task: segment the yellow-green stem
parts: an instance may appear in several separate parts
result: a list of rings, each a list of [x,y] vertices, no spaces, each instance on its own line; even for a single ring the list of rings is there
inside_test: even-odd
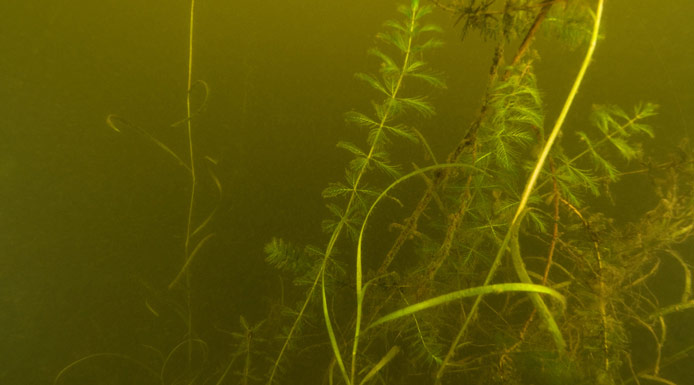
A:
[[[196,187],[196,178],[194,156],[192,134],[191,111],[191,93],[192,79],[193,47],[194,15],[195,0],[191,0],[189,28],[189,49],[186,105],[186,110],[187,128],[190,160],[189,158],[191,181],[191,189],[188,212],[184,249],[186,262],[189,258],[189,249],[191,234],[192,219],[194,207]],[[192,341],[193,335],[190,279],[189,270],[186,270],[186,281],[188,316],[188,363],[192,362]]]

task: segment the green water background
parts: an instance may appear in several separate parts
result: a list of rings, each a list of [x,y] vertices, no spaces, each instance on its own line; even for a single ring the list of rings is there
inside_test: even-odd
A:
[[[145,299],[164,309],[150,293],[163,290],[180,268],[187,202],[187,176],[157,148],[136,135],[118,135],[105,125],[105,116],[114,112],[145,128],[176,150],[185,150],[183,132],[168,126],[185,115],[189,3],[185,1],[79,0],[49,1],[23,0],[0,3],[0,327],[0,384],[47,384],[69,362],[95,352],[129,352],[160,341],[159,328],[145,304]],[[273,236],[283,236],[300,244],[325,242],[319,223],[328,215],[319,193],[329,182],[341,179],[348,155],[334,147],[337,140],[360,140],[363,135],[342,121],[345,111],[367,109],[374,94],[352,74],[376,71],[377,62],[366,54],[384,20],[395,17],[396,1],[242,1],[198,0],[196,11],[194,79],[204,79],[212,89],[205,114],[195,121],[195,143],[200,152],[220,160],[217,173],[225,191],[213,228],[217,235],[194,263],[196,324],[202,330],[237,327],[240,313],[254,321],[266,316],[268,299],[277,295],[279,280],[263,261],[262,245]],[[607,0],[602,41],[565,127],[566,137],[586,124],[591,103],[618,104],[626,108],[642,100],[661,104],[660,115],[652,121],[658,137],[647,149],[667,152],[694,130],[694,27],[690,26],[694,5],[691,0]],[[446,73],[448,88],[433,95],[439,114],[421,128],[437,154],[443,158],[475,117],[486,82],[493,47],[472,33],[463,43],[450,18],[438,10],[432,19],[444,28],[446,45],[428,58],[433,67]],[[537,45],[543,59],[535,65],[552,123],[576,72],[584,50],[569,52],[541,38]],[[615,191],[616,199],[634,208],[620,213],[622,221],[638,216],[652,197],[628,185]]]

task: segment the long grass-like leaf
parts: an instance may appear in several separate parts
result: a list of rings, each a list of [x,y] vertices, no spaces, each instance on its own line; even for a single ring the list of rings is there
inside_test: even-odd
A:
[[[154,378],[158,380],[163,380],[157,372],[139,361],[127,355],[116,353],[94,353],[74,361],[60,370],[54,379],[53,384],[56,385],[60,383],[61,378],[63,378],[67,372],[80,365],[88,361],[100,358],[116,358],[133,364],[138,367],[142,368]]]
[[[219,208],[219,202],[222,198],[222,186],[220,181],[216,175],[212,167],[208,167],[209,174],[217,190],[218,196],[218,203],[200,224],[192,231],[190,237],[194,236],[204,229],[212,220],[217,212]],[[214,165],[216,165],[216,161],[208,156],[204,158]]]
[[[203,238],[198,242],[196,246],[187,258],[179,272],[172,282],[168,286],[169,289],[173,289],[178,283],[184,275],[184,274],[188,269],[194,258],[204,244],[216,234],[214,233],[209,233]]]
[[[201,80],[196,80],[192,85],[189,93],[198,85],[203,87],[204,91],[204,95],[203,100],[200,105],[195,111],[191,113],[189,117],[184,118],[170,125],[173,128],[178,127],[186,123],[196,117],[204,111],[207,105],[208,100],[210,92],[209,85],[205,81]]]
[[[132,124],[126,120],[119,116],[114,114],[107,115],[106,121],[107,125],[115,131],[119,133],[123,131],[118,127],[118,122],[124,125],[133,130],[140,135],[141,135],[156,145],[165,152],[171,156],[183,167],[190,172],[191,170],[190,166],[183,161],[176,153],[163,143],[143,129],[137,126]]]
[[[366,375],[358,385],[364,385],[373,377],[384,367],[399,353],[400,349],[398,346],[393,346],[379,361]]]
[[[321,282],[322,304],[324,318],[331,346],[333,350],[334,356],[342,374],[346,384],[351,384],[350,378],[345,367],[336,337],[332,325],[328,309],[327,298],[325,286],[325,269],[322,269],[321,274]]]
[[[543,285],[519,283],[504,283],[500,284],[493,284],[460,290],[432,298],[404,308],[388,314],[376,320],[369,325],[367,329],[433,307],[441,305],[463,298],[491,294],[499,294],[511,292],[528,292],[548,294],[555,298],[564,304],[565,300],[564,296],[555,290]]]
[[[556,322],[549,309],[542,298],[537,292],[529,291],[528,294],[537,312],[553,338],[558,351],[563,352],[566,348],[566,343]],[[518,240],[517,226],[510,241],[510,246],[512,261],[517,274],[520,280],[525,284],[533,284],[526,269],[520,253],[520,246]]]

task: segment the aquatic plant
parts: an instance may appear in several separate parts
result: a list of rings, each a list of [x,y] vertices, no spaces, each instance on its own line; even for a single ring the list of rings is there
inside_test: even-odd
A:
[[[190,178],[188,203],[183,246],[183,259],[180,266],[168,285],[168,292],[162,296],[183,297],[172,305],[178,317],[177,321],[185,325],[184,338],[176,343],[165,353],[154,347],[148,346],[149,350],[154,350],[159,357],[160,370],[156,370],[143,362],[127,354],[115,353],[97,353],[86,356],[71,363],[62,369],[55,377],[54,383],[59,383],[64,375],[75,368],[95,359],[111,358],[129,363],[148,373],[150,378],[156,379],[161,383],[175,383],[182,380],[191,381],[199,377],[205,362],[208,348],[206,342],[196,337],[193,321],[190,266],[202,248],[215,234],[207,229],[218,208],[215,204],[209,212],[197,213],[200,191],[199,172],[201,160],[207,164],[208,174],[213,183],[217,200],[221,198],[222,186],[214,171],[217,161],[209,156],[199,157],[195,150],[193,135],[193,120],[205,109],[209,92],[208,84],[201,80],[193,80],[193,46],[195,11],[195,0],[191,0],[190,9],[186,92],[186,112],[185,117],[171,124],[171,128],[184,129],[187,156],[182,156],[151,134],[145,129],[115,114],[111,114],[106,117],[106,125],[118,133],[132,132],[146,139],[172,158]],[[152,307],[149,301],[145,300],[145,306],[156,317],[160,317],[159,312]],[[202,100],[194,111],[193,96],[200,96]],[[175,289],[180,289],[178,294],[174,294]],[[247,326],[243,321],[241,326]]]
[[[424,32],[436,32],[438,27],[419,27],[423,16],[431,10],[415,1],[401,11],[406,17],[404,23],[388,22],[380,39],[395,47],[401,62],[379,49],[371,51],[381,60],[381,76],[357,75],[386,99],[375,104],[374,117],[358,112],[347,113],[347,120],[369,129],[368,150],[343,141],[337,145],[355,155],[346,171],[346,182],[330,184],[323,194],[326,199],[343,198],[343,205],[327,204],[335,218],[324,221],[329,240],[325,248],[310,246],[303,253],[282,239],[273,239],[266,247],[269,263],[297,276],[306,287],[305,298],[293,313],[266,383],[275,383],[286,360],[296,359],[290,351],[299,333],[320,310],[333,355],[326,374],[329,383],[444,383],[465,380],[493,384],[542,383],[607,384],[644,379],[670,383],[659,375],[666,325],[661,315],[691,307],[690,265],[672,248],[693,235],[691,183],[676,177],[690,173],[691,160],[672,161],[626,172],[620,168],[645,159],[638,140],[654,135],[646,120],[657,112],[655,104],[641,103],[630,113],[614,106],[595,106],[591,117],[596,133],[576,132],[583,149],[573,155],[557,142],[598,41],[603,2],[598,0],[593,11],[587,2],[494,1],[435,4],[456,14],[465,34],[477,29],[485,38],[497,41],[488,87],[478,116],[444,163],[437,163],[421,131],[407,126],[408,114],[391,114],[409,108],[423,115],[433,115],[433,107],[425,96],[403,97],[400,84],[413,77],[439,88],[444,83],[430,70],[415,76],[408,74],[412,43]],[[571,26],[571,31],[558,36],[572,46],[587,44],[587,52],[564,105],[551,129],[545,130],[545,111],[532,64],[538,54],[529,47],[544,20]],[[644,216],[642,224],[616,228],[610,218],[587,207],[591,198],[609,193],[609,186],[627,175],[644,175],[672,167],[673,180],[658,182],[677,198],[679,214],[665,213],[665,202]],[[395,191],[414,177],[425,178],[426,188],[409,215],[390,226],[398,232],[379,265],[373,263],[378,256],[364,249],[372,214],[386,201],[404,205]],[[685,272],[685,286],[680,304],[661,308],[646,288],[664,256],[674,256]],[[380,141],[386,134],[420,142],[433,163],[404,174],[388,160],[391,141]],[[656,340],[658,361],[636,369],[631,359],[629,330],[645,328]],[[418,61],[413,67],[418,70],[426,69],[422,54],[438,45],[433,39],[417,47]],[[508,65],[503,51],[510,40],[522,36],[522,43]],[[354,272],[354,283],[349,291],[334,284],[348,271]],[[383,177],[368,172],[374,169],[395,180],[383,188]],[[621,233],[634,227],[641,229],[638,238]],[[668,364],[685,356],[689,348],[672,356]],[[372,270],[364,271],[366,258]],[[459,301],[472,296],[472,302]]]
[[[639,103],[629,111],[613,105],[595,105],[592,111],[571,110],[599,39],[604,0],[470,0],[423,5],[417,0],[398,8],[401,20],[387,21],[378,37],[379,46],[368,51],[379,63],[378,72],[355,75],[375,97],[372,111],[349,111],[345,121],[366,134],[362,144],[340,140],[336,146],[350,155],[343,181],[330,183],[322,193],[330,216],[323,221],[324,245],[297,246],[281,238],[272,238],[264,247],[267,263],[284,276],[281,295],[262,322],[251,324],[241,315],[237,331],[218,330],[232,339],[221,366],[209,367],[207,343],[195,337],[190,310],[190,263],[214,233],[206,230],[214,211],[195,224],[197,174],[191,124],[197,114],[191,107],[191,92],[199,86],[207,98],[207,84],[192,81],[193,1],[189,48],[187,114],[176,126],[187,128],[188,157],[184,159],[146,131],[112,114],[106,121],[115,131],[133,130],[161,148],[190,174],[191,180],[183,262],[167,288],[182,286],[186,305],[180,313],[187,328],[184,338],[160,355],[158,371],[128,355],[103,353],[87,356],[68,365],[55,377],[58,384],[67,372],[93,359],[116,358],[132,364],[159,383],[230,383],[253,384],[296,383],[291,374],[309,367],[323,369],[323,383],[357,385],[374,383],[577,384],[671,383],[664,371],[684,361],[694,345],[668,351],[668,325],[680,322],[674,315],[693,308],[691,261],[677,247],[694,236],[694,161],[686,142],[671,158],[649,158],[640,144],[655,133],[648,120],[658,112],[655,103]],[[426,20],[435,7],[453,14],[464,37],[474,32],[495,43],[487,85],[478,114],[441,163],[427,142],[426,119],[435,114],[433,90],[446,88],[441,74],[427,64],[427,55],[442,44],[435,36],[442,30]],[[586,51],[571,88],[551,127],[533,66],[541,54],[532,48],[537,32],[544,29],[566,46]],[[651,182],[658,202],[633,222],[622,223],[594,206],[597,197],[609,197],[617,182],[642,177]],[[680,269],[681,294],[674,302],[652,288],[673,274],[660,272],[667,263]],[[416,159],[397,148],[406,141],[421,146],[425,157]],[[577,130],[571,116],[589,113],[592,126]],[[518,39],[521,45],[507,58],[507,46]],[[409,170],[392,160],[398,157],[413,167]],[[221,183],[213,173],[209,174],[221,195]],[[390,234],[378,227],[388,221]]]

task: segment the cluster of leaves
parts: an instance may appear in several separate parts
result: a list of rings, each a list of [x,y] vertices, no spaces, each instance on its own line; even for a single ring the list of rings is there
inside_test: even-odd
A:
[[[692,233],[691,221],[671,213],[662,213],[669,231],[652,234],[677,234],[670,243],[663,236],[649,251],[639,250],[639,258],[630,258],[613,238],[599,243],[597,233],[603,234],[609,219],[599,215],[585,221],[581,216],[586,192],[599,195],[601,185],[617,182],[623,173],[621,169],[631,161],[641,160],[643,154],[638,141],[644,137],[653,137],[653,130],[645,121],[656,113],[657,105],[648,103],[637,105],[631,113],[614,106],[595,106],[591,115],[595,133],[577,132],[578,137],[586,149],[571,158],[558,145],[551,154],[552,165],[543,172],[540,187],[530,200],[532,209],[525,214],[540,232],[524,224],[522,232],[545,242],[558,242],[554,265],[559,273],[549,276],[548,284],[555,284],[562,278],[574,288],[566,293],[571,297],[572,305],[562,326],[562,333],[579,337],[570,347],[573,357],[584,366],[557,366],[562,372],[560,378],[583,381],[589,379],[607,383],[618,376],[630,345],[628,325],[623,321],[625,316],[647,321],[650,314],[635,314],[629,307],[648,308],[657,313],[657,307],[650,306],[656,299],[647,299],[635,292],[619,293],[620,289],[645,280],[644,269],[653,269],[653,250],[664,248]],[[485,172],[473,172],[470,195],[464,195],[466,174],[451,183],[446,193],[446,207],[467,198],[466,230],[458,232],[455,257],[449,260],[446,269],[457,273],[439,275],[437,284],[450,290],[478,283],[459,280],[475,269],[481,273],[489,266],[469,261],[480,261],[496,249],[500,241],[498,228],[506,225],[524,181],[517,171],[525,169],[528,159],[534,159],[533,147],[544,142],[542,101],[530,65],[521,64],[490,88],[487,114],[480,125],[475,150],[464,159]],[[454,337],[443,332],[443,325],[456,316],[449,312],[441,315],[425,329],[416,318],[409,324],[408,340],[423,362],[441,364],[442,343]],[[505,307],[480,317],[492,317],[494,327],[479,318],[482,325],[468,337],[470,345],[481,344],[488,340],[491,326],[510,339],[521,330],[530,349],[549,349],[546,332],[540,327],[526,333],[527,326],[514,324],[512,316]],[[544,208],[554,199],[564,202],[569,218],[559,226],[565,226],[561,241],[547,237],[551,217]],[[476,373],[475,365],[485,366],[483,358],[502,357],[504,373],[513,373],[509,352],[520,344],[506,343],[471,354],[479,358],[469,369]],[[547,353],[513,353],[519,363],[531,356],[549,365],[557,358]],[[680,307],[690,307],[690,294]],[[516,372],[516,380],[521,381],[527,374]],[[518,302],[507,307],[513,309],[524,308]],[[498,316],[503,316],[505,325],[498,325]],[[432,238],[422,234],[420,238],[430,242]],[[637,239],[651,239],[642,233]],[[535,279],[542,279],[541,274],[535,273]],[[651,331],[658,327],[648,325]],[[507,376],[503,383],[511,381]]]
[[[500,82],[490,91],[489,112],[487,117],[480,128],[479,141],[481,148],[481,154],[479,162],[483,162],[488,168],[506,170],[518,169],[523,158],[522,153],[533,145],[542,134],[544,121],[542,99],[536,84],[536,80],[531,66],[527,64],[514,67],[508,69],[510,76]]]
[[[547,34],[560,40],[564,45],[570,49],[574,49],[587,43],[590,39],[591,31],[589,27],[593,18],[593,12],[588,2],[582,1],[565,1],[561,7],[552,7],[543,24],[543,28]]]
[[[469,204],[469,219],[475,221],[480,228],[490,228],[492,239],[498,239],[495,230],[498,226],[505,226],[519,199],[518,195],[523,186],[524,178],[517,170],[524,169],[536,155],[532,152],[538,147],[543,131],[544,117],[541,93],[537,87],[532,66],[528,63],[521,63],[516,66],[506,68],[507,76],[498,80],[489,90],[487,112],[480,125],[477,135],[476,150],[466,161],[471,162],[485,173],[476,173],[472,179],[472,200]],[[535,219],[537,212],[529,212],[528,216]]]
[[[535,281],[546,280],[548,285],[570,285],[571,289],[564,291],[571,301],[561,326],[561,334],[575,336],[569,348],[573,358],[582,365],[562,369],[565,383],[593,380],[606,384],[618,377],[631,343],[626,318],[646,322],[650,313],[657,312],[657,298],[646,298],[642,293],[647,275],[659,264],[656,250],[671,249],[674,239],[667,238],[665,234],[678,234],[678,241],[694,233],[691,219],[671,213],[659,213],[653,216],[667,220],[649,220],[640,226],[643,232],[636,237],[631,236],[628,251],[625,245],[609,233],[609,218],[599,215],[588,216],[584,196],[588,193],[598,196],[601,186],[619,181],[623,166],[644,156],[637,140],[653,136],[653,129],[645,122],[656,113],[657,106],[647,103],[638,105],[629,113],[615,106],[596,106],[590,116],[595,132],[591,135],[579,131],[577,135],[585,149],[574,157],[568,157],[560,146],[552,151],[553,166],[543,172],[538,190],[530,199],[531,210],[526,213],[535,229],[526,222],[520,228],[532,253],[537,252],[537,241],[556,244],[552,274],[533,273]],[[523,187],[517,175],[532,152],[533,145],[542,142],[542,115],[541,101],[532,77],[525,73],[527,82],[519,82],[511,77],[492,89],[489,114],[480,129],[478,137],[477,164],[486,171],[473,177],[466,230],[458,233],[458,261],[483,258],[493,252],[500,241],[498,228],[508,223],[510,210],[518,201],[517,191]],[[524,360],[533,357],[552,367],[557,357],[546,353],[551,348],[544,328],[528,328],[530,320],[525,325],[514,323],[520,309],[530,310],[520,301],[504,306],[487,301],[493,313],[480,315],[480,326],[467,337],[471,345],[483,344],[495,328],[508,339],[521,334],[519,343],[495,344],[481,352],[467,352],[477,357],[500,358],[499,371],[504,373],[502,384],[527,381]],[[554,240],[549,231],[553,209],[548,204],[556,199],[564,209]],[[484,264],[459,263],[452,259],[446,268],[469,274],[472,268],[482,273],[489,267]],[[469,363],[469,370],[478,374],[485,366],[483,362]],[[667,231],[655,231],[647,223],[658,223],[667,227]],[[682,199],[673,199],[682,205],[679,210],[690,213]],[[531,271],[546,267],[530,262]],[[658,330],[656,324],[648,324],[649,331]],[[514,351],[522,344],[530,351]],[[513,281],[519,278],[511,276],[505,279]],[[547,373],[544,380],[556,374]],[[690,306],[688,301],[678,306]],[[649,242],[648,250],[642,242]],[[489,242],[478,242],[485,237]]]
[[[310,283],[311,278],[315,277],[316,272],[319,267],[323,254],[317,247],[309,245],[300,250],[288,242],[280,238],[274,238],[264,246],[264,250],[266,257],[266,262],[270,265],[279,270],[294,276],[294,284],[299,286],[306,285]]]
[[[562,270],[554,276],[556,280],[563,276],[571,281],[571,290],[567,292],[570,304],[565,323],[566,334],[577,336],[571,350],[575,352],[575,357],[582,365],[587,378],[609,378],[616,382],[621,368],[632,365],[631,354],[644,355],[645,345],[658,358],[645,370],[629,367],[634,376],[660,383],[674,383],[659,376],[661,365],[671,364],[684,357],[691,346],[665,360],[668,325],[676,318],[669,318],[670,314],[694,308],[691,285],[691,261],[677,251],[677,245],[694,237],[694,198],[691,149],[680,152],[683,157],[674,157],[669,161],[639,171],[652,173],[656,196],[661,198],[654,207],[632,223],[617,227],[607,216],[599,213],[591,214],[588,209],[571,208],[564,222],[562,238],[566,240],[559,248],[561,258],[554,263]],[[630,131],[651,134],[651,130],[635,119],[645,113],[653,114],[653,106],[636,106],[633,115],[627,116],[612,106],[612,116],[619,116],[640,126]],[[666,282],[671,286],[676,265],[682,273],[680,298],[665,298],[656,287]],[[609,139],[605,139],[606,145],[597,151],[604,157],[610,154],[623,157],[634,153],[609,144]],[[633,335],[643,335],[653,339],[653,344],[634,345]],[[670,268],[662,268],[672,261],[676,262]],[[623,128],[624,124],[608,123]],[[598,123],[607,121],[596,118]],[[578,218],[581,212],[587,216]]]
[[[237,377],[239,384],[247,385],[250,383],[258,383],[262,378],[258,372],[254,361],[258,360],[267,359],[264,350],[267,344],[267,339],[260,337],[262,329],[267,320],[263,320],[251,326],[243,316],[240,316],[239,322],[242,332],[224,332],[232,336],[234,349],[229,362],[216,383],[220,384],[231,377]]]
[[[594,196],[600,196],[600,187],[619,180],[620,173],[614,161],[602,153],[610,153],[608,146],[612,146],[623,161],[641,160],[642,152],[639,143],[635,141],[640,133],[653,138],[652,128],[643,120],[656,114],[657,105],[650,103],[636,105],[633,112],[629,114],[617,106],[594,106],[591,120],[601,135],[600,139],[594,140],[584,131],[577,131],[578,138],[586,147],[584,151],[571,158],[561,151],[557,151],[556,158],[560,165],[556,174],[558,183],[562,193],[573,205],[578,206],[582,205],[581,191],[588,191]]]
[[[456,24],[462,23],[462,34],[463,38],[471,30],[477,30],[483,38],[496,40],[500,38],[500,34],[507,40],[516,38],[527,29],[528,25],[532,22],[538,9],[546,5],[546,1],[540,0],[465,0],[453,6],[457,15]]]
[[[379,33],[376,37],[395,53],[394,56],[379,48],[372,49],[368,52],[380,60],[380,69],[378,75],[363,73],[356,74],[357,78],[365,82],[379,94],[380,100],[372,101],[373,112],[368,114],[352,110],[346,114],[347,122],[368,130],[366,148],[350,142],[342,141],[337,144],[338,148],[346,150],[354,156],[346,170],[345,182],[332,183],[323,192],[323,198],[342,197],[348,199],[354,199],[356,204],[351,205],[352,212],[345,212],[342,205],[329,204],[329,209],[334,215],[334,219],[324,221],[324,230],[330,234],[341,220],[347,223],[351,233],[354,234],[354,227],[372,200],[382,192],[377,188],[368,187],[362,179],[368,170],[377,169],[394,179],[402,175],[400,166],[391,162],[387,146],[395,138],[402,138],[416,143],[421,136],[416,129],[398,121],[406,114],[412,112],[426,116],[434,115],[434,109],[425,96],[419,95],[405,96],[403,90],[404,83],[411,79],[421,81],[431,86],[439,88],[444,87],[444,82],[436,73],[429,70],[422,56],[425,51],[439,46],[441,42],[433,37],[422,39],[423,34],[441,31],[437,25],[422,23],[422,18],[431,12],[431,7],[420,7],[400,6],[399,11],[405,17],[403,22],[392,20],[386,22],[387,32]]]

